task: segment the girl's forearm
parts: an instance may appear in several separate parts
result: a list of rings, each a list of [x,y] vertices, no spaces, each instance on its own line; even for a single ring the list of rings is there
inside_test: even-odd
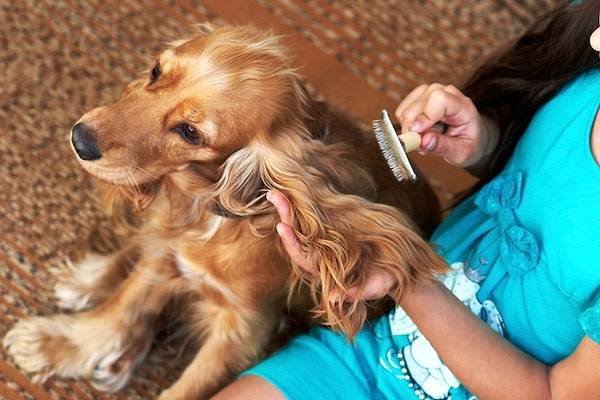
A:
[[[448,290],[440,283],[418,283],[414,290],[401,304],[403,308],[438,353],[440,357],[465,387],[480,399],[551,399],[548,367],[523,352],[495,332],[469,310]]]

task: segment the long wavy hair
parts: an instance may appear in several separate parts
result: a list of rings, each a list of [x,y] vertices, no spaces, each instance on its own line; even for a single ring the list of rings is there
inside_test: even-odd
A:
[[[600,67],[600,59],[597,52],[590,48],[588,39],[599,23],[600,0],[588,0],[571,6],[569,0],[540,18],[519,38],[502,51],[494,55],[479,67],[463,87],[463,93],[472,99],[480,112],[495,119],[500,127],[500,141],[489,167],[481,177],[479,187],[501,172],[535,113],[569,82],[582,73]]]

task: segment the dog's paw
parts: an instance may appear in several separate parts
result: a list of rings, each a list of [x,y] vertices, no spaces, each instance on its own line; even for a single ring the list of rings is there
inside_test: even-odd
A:
[[[61,337],[59,331],[52,334],[48,332],[54,330],[46,318],[32,318],[18,323],[6,334],[3,340],[3,344],[8,354],[12,356],[14,360],[21,369],[28,373],[32,374],[32,381],[35,383],[43,383],[50,377],[56,373],[56,355],[52,352],[59,351],[57,345]]]
[[[111,292],[104,293],[102,288],[98,287],[104,275],[107,263],[110,262],[110,256],[102,255],[95,253],[88,253],[83,260],[75,264],[68,259],[63,267],[52,269],[56,280],[54,290],[58,305],[62,308],[67,310],[78,311],[91,308],[99,304],[109,296]]]
[[[114,348],[99,359],[90,377],[92,385],[99,390],[107,392],[115,392],[123,388],[129,381],[135,368],[144,360],[150,348],[152,341],[150,336],[148,340],[141,340],[129,343],[126,349]]]
[[[90,379],[95,387],[102,391],[113,392],[120,389],[129,381],[134,366],[141,361],[146,354],[152,340],[146,339],[125,344],[121,332],[112,328],[109,322],[86,318],[83,314],[77,315],[58,315],[51,317],[38,317],[20,321],[6,334],[3,343],[8,353],[22,370],[32,374],[34,382],[41,383],[53,376]]]

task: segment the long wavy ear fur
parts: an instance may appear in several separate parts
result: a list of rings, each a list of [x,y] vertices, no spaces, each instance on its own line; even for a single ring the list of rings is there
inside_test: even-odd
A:
[[[278,104],[271,104],[275,116],[265,131],[257,134],[252,143],[230,156],[223,166],[221,178],[217,184],[211,201],[230,213],[240,217],[273,212],[272,206],[264,200],[265,189],[273,189],[281,192],[289,199],[295,212],[298,238],[311,256],[317,272],[311,274],[297,266],[293,267],[293,286],[307,285],[317,305],[315,312],[325,323],[345,332],[351,340],[367,319],[368,305],[356,296],[352,303],[331,303],[330,299],[347,295],[350,287],[364,287],[368,269],[380,269],[393,273],[398,283],[391,295],[397,303],[418,279],[433,279],[433,274],[445,271],[447,267],[444,262],[417,233],[417,229],[404,213],[392,207],[374,203],[376,196],[374,181],[368,172],[353,160],[342,144],[327,144],[322,140],[315,140],[308,122],[314,104],[302,86],[297,76],[288,71],[288,76],[286,93]]]
[[[310,273],[295,265],[296,286],[302,282],[309,285],[313,298],[318,305],[315,313],[327,324],[343,331],[352,339],[366,320],[370,305],[360,299],[360,292],[364,287],[368,272],[374,270],[384,270],[394,275],[398,282],[390,296],[398,303],[404,294],[411,290],[417,280],[434,278],[434,274],[443,273],[448,267],[444,261],[418,233],[418,229],[403,212],[393,207],[375,203],[363,197],[346,193],[368,193],[369,175],[339,150],[316,141],[305,142],[299,141],[292,136],[285,136],[278,147],[279,151],[269,154],[268,161],[263,163],[263,177],[267,186],[283,193],[290,201],[295,212],[298,238],[312,258],[311,264],[317,266],[317,275]],[[347,297],[350,287],[359,287],[352,303],[339,302],[333,304],[330,299]],[[304,154],[291,152],[287,149],[304,149]]]

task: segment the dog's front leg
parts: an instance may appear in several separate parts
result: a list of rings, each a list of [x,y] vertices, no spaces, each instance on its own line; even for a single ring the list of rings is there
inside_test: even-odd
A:
[[[4,344],[19,366],[26,371],[34,374],[34,380],[43,381],[48,377],[54,375],[65,377],[83,377],[91,380],[94,385],[101,390],[112,391],[120,389],[128,380],[134,367],[144,358],[154,337],[154,324],[163,307],[172,296],[173,290],[178,283],[178,279],[172,271],[160,266],[163,262],[157,260],[152,263],[141,263],[107,301],[94,310],[72,314],[62,314],[49,317],[39,317],[23,320],[13,327],[4,338]]]
[[[81,311],[92,308],[107,300],[127,277],[134,267],[139,257],[139,248],[135,245],[129,245],[109,254],[101,254],[97,252],[88,252],[81,260],[75,261],[68,260],[63,267],[54,269],[53,273],[56,280],[54,290],[59,307],[71,311]]]
[[[240,373],[260,360],[264,355],[265,344],[269,337],[275,324],[277,313],[273,310],[261,313],[255,310],[227,309],[221,306],[204,308],[202,314],[207,316],[206,320],[209,324],[205,331],[205,338],[199,351],[178,380],[168,389],[161,393],[159,400],[185,400],[189,399],[204,400],[208,399],[232,380]],[[215,312],[206,312],[208,308],[221,308]]]

